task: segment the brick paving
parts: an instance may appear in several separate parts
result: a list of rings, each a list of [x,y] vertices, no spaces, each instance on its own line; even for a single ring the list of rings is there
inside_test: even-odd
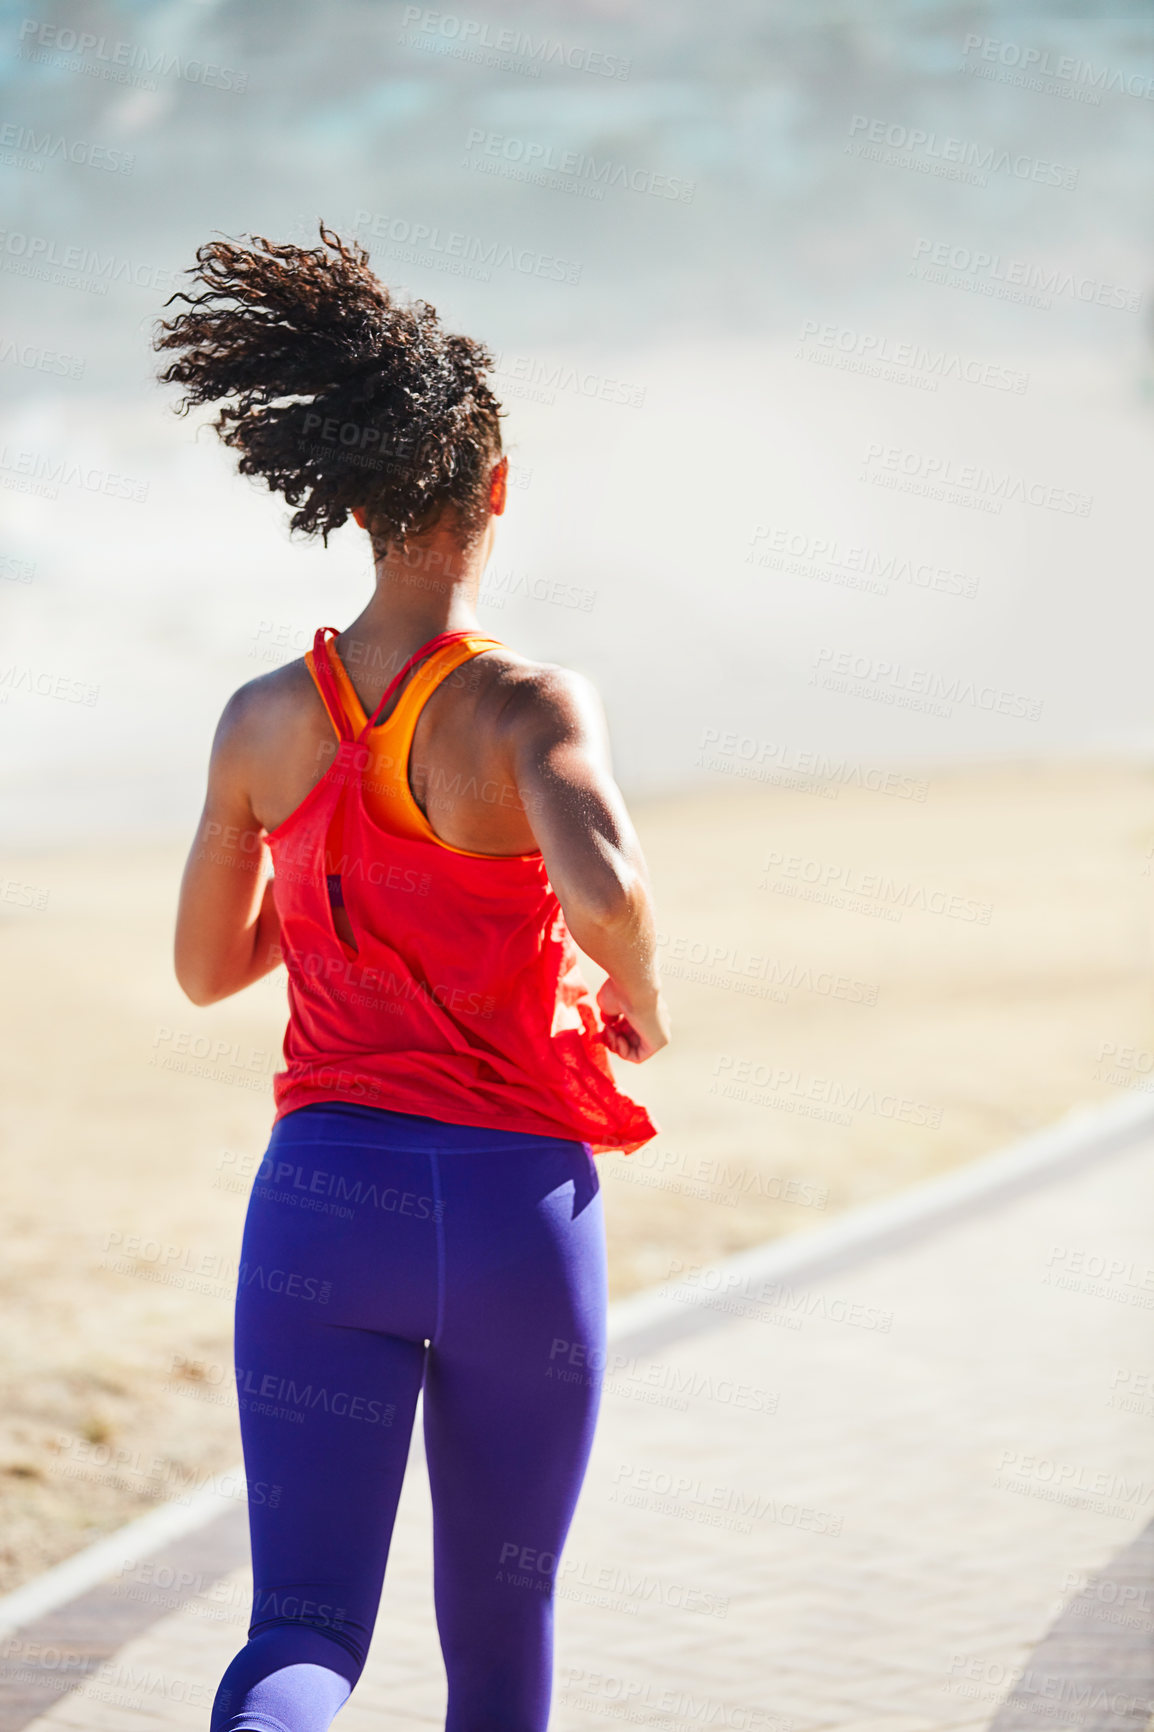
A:
[[[705,1328],[633,1353],[623,1341],[609,1372],[594,1458],[558,1580],[558,1646],[552,1732],[630,1723],[682,1732],[702,1727],[751,1732],[965,1732],[1142,1732],[1154,1716],[1154,1141],[1147,1137],[977,1214],[935,1226],[911,1242],[771,1291],[739,1286]],[[218,1677],[245,1635],[247,1580],[235,1563],[236,1521],[225,1517],[213,1569],[209,1530],[198,1539],[202,1592],[182,1606],[136,1623],[99,1669],[30,1719],[5,1719],[32,1732],[165,1732],[204,1726]],[[336,1722],[346,1732],[442,1726],[444,1687],[431,1604],[429,1504],[419,1449],[413,1449],[373,1648],[362,1683]],[[45,1632],[67,1640],[68,1607],[13,1638],[43,1669]],[[722,1277],[701,1269],[684,1286],[687,1321]]]

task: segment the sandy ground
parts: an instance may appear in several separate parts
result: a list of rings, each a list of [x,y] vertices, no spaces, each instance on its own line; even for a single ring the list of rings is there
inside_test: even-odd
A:
[[[1154,841],[1154,770],[1102,764],[939,773],[883,791],[762,785],[723,775],[710,791],[634,806],[658,897],[675,1044],[646,1067],[619,1070],[663,1127],[658,1141],[631,1157],[602,1156],[614,1296],[773,1235],[815,1228],[838,1212],[980,1155],[1083,1103],[1154,1083],[1150,899]],[[284,1017],[283,976],[208,1011],[187,1005],[170,975],[170,930],[182,850],[153,845],[5,858],[0,864],[0,938],[5,968],[3,1068],[4,1339],[0,1351],[0,1588],[11,1587],[156,1502],[184,1495],[240,1456],[229,1369],[233,1281],[248,1184],[266,1141]]]

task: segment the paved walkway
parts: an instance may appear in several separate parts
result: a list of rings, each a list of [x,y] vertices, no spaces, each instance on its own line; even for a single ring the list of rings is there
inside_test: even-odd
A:
[[[683,1732],[702,1727],[755,1732],[917,1732],[994,1726],[995,1732],[1144,1732],[1154,1710],[1154,1144],[1149,1137],[989,1209],[926,1231],[918,1240],[778,1292],[733,1291],[714,1323],[612,1369],[586,1489],[559,1577],[559,1630],[553,1732],[631,1723]],[[243,1567],[214,1582],[201,1537],[201,1596],[166,1614],[160,1588],[127,1575],[119,1599],[150,1618],[97,1673],[28,1723],[37,1732],[203,1731],[218,1676],[244,1636],[248,1592]],[[413,1453],[372,1654],[360,1687],[336,1723],[346,1732],[442,1726],[444,1695],[429,1584],[429,1513],[422,1461]],[[236,1521],[217,1524],[218,1571],[238,1555]],[[685,1286],[687,1309],[709,1295],[715,1277],[701,1270]],[[20,1633],[30,1644],[49,1624]]]

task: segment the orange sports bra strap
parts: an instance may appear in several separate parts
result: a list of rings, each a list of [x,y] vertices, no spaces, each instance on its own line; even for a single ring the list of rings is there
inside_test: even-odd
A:
[[[363,739],[376,725],[377,719],[405,677],[417,662],[424,662],[402,697],[401,704],[405,704],[411,691],[415,700],[431,678],[434,685],[461,662],[485,648],[503,647],[499,641],[468,630],[441,633],[420,646],[409,658],[389,683],[374,712],[359,729],[353,725],[335,673],[327,637],[339,635],[337,627],[322,627],[316,632],[311,653],[306,655],[305,661],[339,738],[345,741]],[[441,653],[450,650],[448,659]]]
[[[311,658],[306,658],[311,674],[341,740],[352,740],[355,736],[340,695],[328,650],[326,634],[338,635],[338,628],[321,627],[315,634]]]
[[[362,739],[376,724],[378,718],[405,677],[417,662],[465,639],[475,638],[480,634],[467,630],[440,633],[422,645],[415,651],[389,683],[373,714],[369,717],[361,734]]]

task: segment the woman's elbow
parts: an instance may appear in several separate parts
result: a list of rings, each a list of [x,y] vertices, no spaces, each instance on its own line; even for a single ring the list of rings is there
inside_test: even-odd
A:
[[[215,991],[198,981],[191,981],[178,974],[177,979],[185,997],[196,1007],[205,1008],[217,1002],[227,994]]]
[[[178,951],[174,959],[174,970],[177,982],[185,996],[195,1007],[204,1008],[216,1003],[229,995],[233,988],[210,970],[206,968],[202,957],[189,958]]]
[[[640,873],[622,866],[619,870],[598,875],[596,880],[586,882],[563,902],[568,923],[610,932],[631,926],[648,900],[648,891]]]

